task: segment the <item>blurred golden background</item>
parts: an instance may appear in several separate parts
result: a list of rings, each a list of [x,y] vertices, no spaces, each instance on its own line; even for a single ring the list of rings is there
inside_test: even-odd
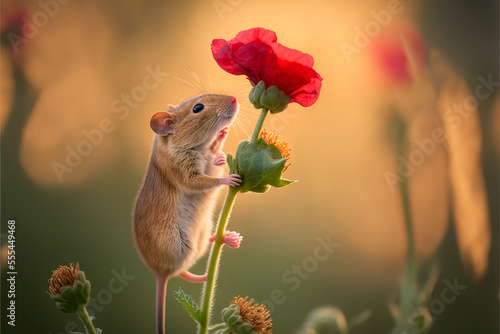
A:
[[[199,93],[214,92],[236,95],[243,108],[226,144],[226,152],[234,153],[239,142],[250,135],[258,114],[246,99],[251,87],[243,76],[235,77],[221,70],[211,56],[210,45],[213,38],[231,39],[241,30],[261,26],[275,31],[281,44],[311,54],[324,81],[319,101],[308,109],[292,103],[285,112],[267,118],[266,127],[277,130],[292,148],[291,166],[284,177],[301,181],[285,189],[273,189],[265,195],[239,195],[228,228],[245,236],[241,249],[223,252],[214,317],[235,295],[249,296],[259,301],[270,301],[276,333],[291,333],[298,329],[312,307],[331,303],[343,309],[348,321],[368,308],[372,318],[352,331],[358,333],[389,333],[393,324],[386,303],[394,296],[401,278],[406,251],[403,210],[396,176],[408,173],[419,263],[423,268],[437,260],[441,272],[432,296],[438,299],[447,279],[467,285],[466,291],[435,316],[433,333],[498,333],[498,158],[499,148],[498,1],[335,1],[320,0],[302,1],[225,0],[203,1],[73,1],[65,0],[2,1],[1,101],[2,161],[2,242],[8,218],[17,220],[17,325],[13,333],[57,333],[70,331],[77,317],[59,313],[45,292],[51,272],[59,265],[77,261],[93,285],[95,324],[106,333],[154,333],[154,278],[137,256],[131,237],[130,211],[148,161],[153,135],[148,125],[151,114]],[[194,333],[194,325],[171,295],[180,286],[197,300],[202,286],[172,278],[167,295],[167,333]],[[305,265],[323,239],[340,245],[328,258],[303,275],[293,274],[293,267]],[[391,121],[395,114],[407,124],[407,156],[399,158],[391,137]],[[204,258],[191,270],[199,274],[206,268]],[[281,290],[284,297],[273,302],[274,290]],[[5,255],[2,251],[2,275],[5,271]]]

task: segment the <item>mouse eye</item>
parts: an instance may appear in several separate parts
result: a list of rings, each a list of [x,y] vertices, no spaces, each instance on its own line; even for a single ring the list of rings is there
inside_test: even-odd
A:
[[[202,104],[196,104],[193,108],[193,113],[197,113],[201,112],[204,108],[204,105]]]

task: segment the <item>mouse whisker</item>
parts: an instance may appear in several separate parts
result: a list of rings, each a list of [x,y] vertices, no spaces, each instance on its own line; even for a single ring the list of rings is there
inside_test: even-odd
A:
[[[173,77],[173,78],[183,82],[187,84],[198,94],[200,94],[204,92],[203,87],[202,87],[198,84],[196,85],[184,79],[174,76]]]
[[[176,94],[170,93],[166,93],[163,95],[172,97],[178,100],[178,102],[174,104],[178,104],[180,103],[185,99]],[[166,104],[164,108],[166,110],[168,110],[168,104]]]
[[[237,123],[245,134],[246,137],[249,137],[249,135],[247,131],[240,121],[239,122],[239,119]]]
[[[203,83],[200,78],[194,70],[190,70],[184,69],[184,71],[191,75],[195,80],[196,81],[198,86],[202,89],[202,91],[206,90],[203,84]]]

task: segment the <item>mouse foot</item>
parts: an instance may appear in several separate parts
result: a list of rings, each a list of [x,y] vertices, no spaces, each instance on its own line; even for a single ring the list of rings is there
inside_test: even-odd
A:
[[[212,163],[216,166],[221,166],[225,165],[226,161],[226,155],[222,152],[218,154],[217,155]]]
[[[223,238],[223,244],[227,245],[231,248],[239,248],[241,242],[243,238],[239,233],[231,231],[226,231]],[[209,239],[210,242],[214,242],[216,238],[216,234]]]

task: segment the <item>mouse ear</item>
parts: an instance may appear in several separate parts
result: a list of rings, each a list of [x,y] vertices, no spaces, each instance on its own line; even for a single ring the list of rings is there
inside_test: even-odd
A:
[[[172,114],[165,112],[161,111],[163,112],[158,112],[156,113],[151,117],[150,124],[151,129],[157,134],[163,136],[165,136],[173,132],[174,119],[173,118]]]

